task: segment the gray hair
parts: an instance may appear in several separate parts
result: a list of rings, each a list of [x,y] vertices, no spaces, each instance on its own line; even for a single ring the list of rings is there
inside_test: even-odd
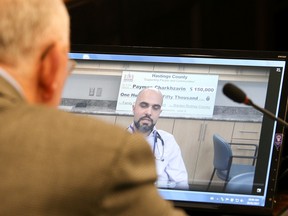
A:
[[[69,34],[65,33],[65,29],[69,29],[69,20],[67,11],[64,4],[61,0],[0,0],[0,62],[8,64],[14,64],[26,57],[32,56],[38,51],[40,47],[44,45],[54,38],[65,41],[69,39]]]

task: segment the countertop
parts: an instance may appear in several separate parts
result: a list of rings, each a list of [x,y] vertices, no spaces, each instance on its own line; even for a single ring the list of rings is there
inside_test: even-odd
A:
[[[94,100],[72,99],[67,99],[63,98],[59,107],[61,109],[71,112],[93,115],[119,115],[116,110],[117,101],[101,100]],[[220,121],[221,120],[230,121],[257,122],[262,122],[263,114],[252,107],[246,106],[247,107],[215,106],[212,118],[208,118],[205,120],[216,120]]]

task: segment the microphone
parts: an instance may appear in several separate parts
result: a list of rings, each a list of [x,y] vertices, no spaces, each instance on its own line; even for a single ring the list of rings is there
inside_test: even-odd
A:
[[[247,97],[245,93],[239,88],[233,84],[232,83],[228,83],[224,85],[223,90],[224,95],[225,95],[229,98],[235,102],[241,103],[252,106],[253,107],[257,110],[265,114],[272,119],[275,120],[280,123],[286,127],[288,127],[288,123],[281,119],[275,116],[274,114],[267,110],[258,106],[259,105],[254,104],[251,99]]]

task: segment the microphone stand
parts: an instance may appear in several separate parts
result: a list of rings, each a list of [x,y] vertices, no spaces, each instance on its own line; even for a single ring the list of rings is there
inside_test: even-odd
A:
[[[252,106],[257,110],[265,114],[272,119],[275,120],[280,123],[287,128],[288,128],[288,123],[285,121],[275,116],[274,114],[267,110],[262,108],[255,104],[250,100],[247,103],[247,105],[251,105]]]
[[[255,104],[249,99],[248,99],[245,104],[250,105],[256,109],[257,110],[265,114],[273,120],[275,120],[280,123],[287,128],[288,128],[288,123],[285,121],[275,116],[274,114],[267,110],[262,108]],[[278,177],[278,185],[279,183],[288,173],[288,168],[281,171],[283,172],[278,174],[280,174]],[[286,159],[287,161],[288,157],[287,155],[284,159],[283,157],[281,163],[283,163]]]
[[[271,112],[265,109],[260,107],[252,102],[246,95],[243,91],[234,85],[230,83],[229,83],[225,85],[223,89],[223,93],[228,97],[234,101],[239,103],[243,103],[251,106],[262,113],[267,115],[267,117],[272,118],[270,119],[275,120],[280,123],[287,128],[288,128],[288,123],[285,121],[277,117]],[[288,169],[284,169],[284,171],[278,177],[278,182],[280,182],[288,173]],[[283,157],[281,163],[283,164],[284,161],[288,159],[288,157],[287,155],[284,159]]]

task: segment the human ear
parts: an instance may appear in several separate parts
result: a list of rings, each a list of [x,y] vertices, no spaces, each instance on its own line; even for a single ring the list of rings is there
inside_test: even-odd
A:
[[[59,81],[58,80],[59,74],[61,71],[61,53],[59,48],[57,45],[53,45],[45,54],[45,56],[41,59],[40,66],[38,72],[38,90],[40,103],[48,104],[52,104],[53,101],[57,90]]]

